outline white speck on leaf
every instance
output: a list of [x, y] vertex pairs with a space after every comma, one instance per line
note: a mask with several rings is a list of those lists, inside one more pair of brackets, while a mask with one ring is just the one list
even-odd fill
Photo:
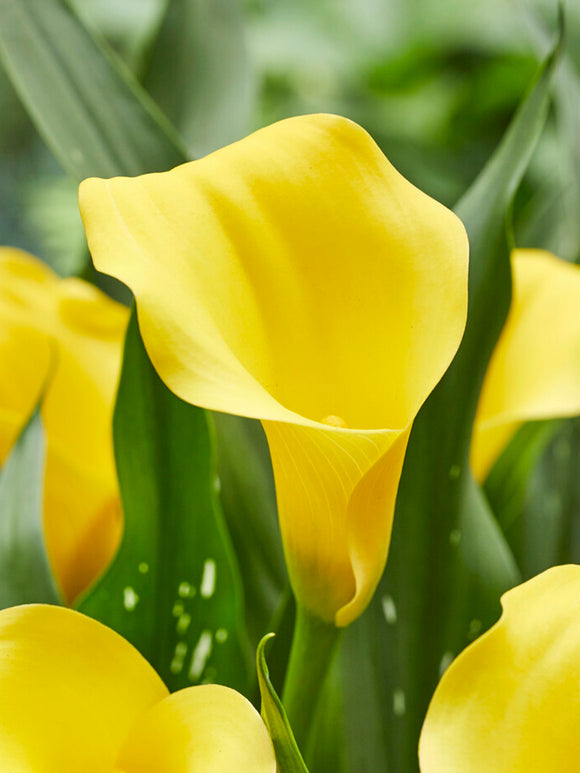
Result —
[[395, 603], [393, 599], [390, 595], [384, 595], [381, 600], [383, 613], [387, 623], [391, 624], [395, 624], [397, 620], [397, 612]]
[[139, 597], [135, 591], [132, 587], [125, 587], [123, 593], [123, 602], [124, 606], [127, 611], [133, 611], [137, 605], [139, 601]]
[[206, 599], [211, 597], [215, 593], [216, 575], [216, 562], [212, 559], [208, 558], [204, 563], [200, 592], [202, 598]]
[[220, 643], [224, 643], [227, 640], [228, 636], [228, 631], [224, 628], [220, 628], [216, 631], [215, 636], [216, 642]]
[[406, 712], [406, 701], [405, 692], [401, 689], [396, 689], [393, 693], [393, 713], [397, 716], [403, 716]]
[[199, 639], [193, 651], [189, 672], [189, 676], [192, 681], [198, 681], [202, 674], [206, 666], [208, 660], [211, 654], [212, 646], [212, 635], [210, 631], [205, 630], [201, 634]]
[[180, 598], [191, 598], [195, 595], [196, 591], [195, 587], [193, 587], [188, 581], [184, 581], [179, 584], [178, 589], [178, 594]]

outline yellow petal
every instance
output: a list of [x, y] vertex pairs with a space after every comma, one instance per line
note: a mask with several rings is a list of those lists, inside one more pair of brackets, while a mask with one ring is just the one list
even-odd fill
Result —
[[[393, 506], [407, 434], [418, 409], [445, 370], [457, 349], [466, 320], [467, 242], [462, 224], [451, 212], [413, 187], [392, 167], [366, 132], [352, 122], [335, 116], [317, 115], [283, 120], [205, 158], [159, 175], [84, 181], [80, 191], [81, 209], [95, 265], [125, 282], [136, 295], [141, 332], [153, 364], [168, 386], [185, 400], [204, 407], [263, 419], [271, 448], [286, 555], [298, 600], [318, 616], [344, 624], [361, 612], [380, 577], [387, 552]], [[375, 472], [386, 454], [392, 462], [388, 474]]]
[[492, 771], [516, 773], [575, 773], [578, 769], [578, 721], [580, 714], [580, 566], [570, 565], [553, 568], [510, 591], [502, 597], [503, 615], [496, 625], [461, 654], [445, 673], [432, 699], [421, 735], [419, 754], [422, 773], [488, 773]]
[[108, 565], [116, 551], [122, 530], [122, 511], [115, 480], [94, 477], [91, 469], [60, 452], [58, 448], [49, 448], [46, 465], [44, 500], [45, 518], [44, 525], [47, 550], [66, 600], [70, 603], [94, 581]]
[[65, 608], [35, 605], [0, 610], [0, 773], [107, 773], [111, 771], [123, 742], [138, 717], [167, 695], [167, 690], [155, 672], [134, 648], [116, 633], [91, 619]]
[[348, 625], [365, 609], [382, 574], [389, 546], [395, 498], [409, 431], [342, 432], [269, 421], [264, 423], [273, 461], [280, 523], [287, 563], [295, 594], [305, 607], [322, 619], [340, 626]]
[[241, 695], [232, 689], [217, 685], [202, 685], [181, 690], [155, 705], [137, 722], [127, 740], [117, 762], [117, 768], [124, 773], [234, 773], [276, 773], [276, 761], [271, 740], [260, 716], [251, 704]]
[[1, 372], [5, 376], [0, 378], [0, 464], [4, 461], [23, 428], [23, 424], [39, 401], [47, 380], [51, 364], [52, 353], [49, 339], [37, 330], [17, 323], [6, 324], [0, 308], [0, 356]]
[[39, 261], [16, 249], [0, 248], [0, 361], [5, 378], [0, 378], [0, 463], [4, 458], [38, 399], [52, 361], [50, 380], [43, 403], [42, 412], [47, 434], [47, 457], [44, 516], [49, 557], [66, 598], [70, 602], [108, 565], [120, 538], [121, 518], [112, 447], [112, 409], [120, 365], [123, 338], [127, 320], [127, 311], [88, 284], [76, 279], [61, 280]]
[[519, 426], [523, 421], [571, 416], [580, 414], [580, 267], [557, 258], [549, 253], [539, 250], [515, 250], [512, 255], [513, 293], [509, 315], [491, 360], [483, 386], [475, 422], [471, 451], [471, 466], [477, 478], [483, 480]]

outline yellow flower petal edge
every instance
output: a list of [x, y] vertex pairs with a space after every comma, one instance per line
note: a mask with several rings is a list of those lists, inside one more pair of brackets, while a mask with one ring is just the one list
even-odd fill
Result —
[[121, 533], [121, 513], [112, 448], [112, 410], [121, 361], [123, 339], [128, 317], [127, 310], [90, 285], [78, 279], [60, 279], [43, 263], [20, 250], [0, 247], [0, 409], [0, 464], [4, 460], [46, 385], [42, 413], [47, 435], [47, 452], [44, 501], [45, 532], [49, 558], [66, 600], [70, 602], [102, 572], [115, 552]]
[[496, 625], [466, 649], [448, 668], [435, 692], [424, 723], [419, 748], [421, 773], [488, 773], [492, 771], [516, 773], [575, 773], [578, 769], [578, 721], [580, 706], [580, 565], [567, 565], [553, 568], [510, 591], [502, 597], [503, 615]]
[[260, 715], [242, 695], [227, 687], [212, 684], [192, 687], [180, 690], [151, 708], [139, 721], [127, 739], [118, 760], [118, 768], [125, 773], [233, 773], [276, 773], [276, 764], [272, 742]]
[[475, 422], [471, 450], [471, 467], [478, 480], [483, 480], [519, 426], [524, 421], [580, 415], [580, 268], [545, 251], [521, 249], [512, 253], [513, 294], [509, 315], [491, 360], [482, 390]]
[[0, 773], [105, 773], [113, 768], [122, 743], [137, 719], [152, 705], [167, 696], [167, 690], [155, 672], [133, 647], [110, 629], [70, 609], [32, 604], [0, 611]]
[[213, 685], [187, 688], [169, 696], [165, 685], [137, 650], [114, 631], [70, 609], [33, 604], [0, 611], [0, 773], [176, 773], [217, 773], [234, 770], [244, 773], [276, 773], [276, 763], [272, 743], [258, 713], [245, 698], [229, 688]]
[[345, 626], [363, 611], [382, 573], [387, 554], [395, 497], [407, 438], [414, 416], [453, 358], [464, 329], [467, 301], [467, 239], [462, 225], [453, 213], [415, 188], [392, 167], [369, 135], [350, 120], [330, 115], [312, 115], [283, 120], [202, 159], [160, 174], [82, 182], [79, 204], [95, 266], [125, 282], [135, 293], [141, 332], [153, 364], [164, 381], [180, 398], [207, 408], [262, 419], [270, 444], [285, 551], [297, 600], [322, 620]]

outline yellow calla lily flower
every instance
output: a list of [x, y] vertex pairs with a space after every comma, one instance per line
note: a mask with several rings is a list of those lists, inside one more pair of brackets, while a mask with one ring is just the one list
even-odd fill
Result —
[[4, 376], [0, 381], [0, 464], [4, 460], [46, 387], [41, 410], [47, 438], [44, 508], [45, 534], [49, 559], [66, 600], [70, 602], [100, 574], [110, 561], [119, 542], [122, 523], [112, 444], [112, 410], [121, 361], [123, 339], [128, 319], [127, 310], [87, 283], [77, 279], [60, 279], [43, 263], [18, 249], [0, 248], [0, 362]]
[[468, 242], [462, 225], [453, 213], [412, 186], [391, 166], [366, 131], [344, 118], [314, 114], [282, 121], [201, 159], [166, 173], [108, 180], [89, 179], [81, 184], [80, 205], [95, 266], [125, 282], [135, 293], [142, 336], [156, 370], [171, 389], [183, 399], [206, 408], [262, 419], [273, 462], [282, 535], [292, 584], [299, 603], [320, 619], [343, 627], [359, 615], [368, 603], [384, 568], [390, 536], [394, 503], [408, 436], [417, 411], [454, 357], [466, 323]]
[[190, 687], [170, 695], [163, 682], [136, 649], [114, 631], [70, 609], [41, 605], [14, 607], [0, 612], [0, 773], [158, 773], [276, 773], [276, 764], [272, 743], [258, 713], [246, 699], [235, 691], [217, 684]]
[[578, 769], [578, 736], [580, 663], [580, 565], [554, 567], [502, 596], [503, 613], [499, 622], [464, 651], [448, 668], [436, 690], [427, 714], [420, 739], [419, 753], [421, 773], [575, 773]]
[[521, 249], [513, 252], [511, 257], [513, 282], [512, 301], [507, 321], [491, 359], [482, 390], [474, 426], [471, 450], [471, 467], [477, 479], [483, 481], [517, 429], [524, 421], [580, 415], [580, 267], [560, 259], [545, 251]]

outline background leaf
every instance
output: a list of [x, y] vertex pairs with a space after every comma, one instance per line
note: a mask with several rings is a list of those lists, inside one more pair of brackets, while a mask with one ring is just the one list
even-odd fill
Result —
[[0, 473], [0, 608], [27, 603], [43, 603], [58, 604], [62, 603], [49, 563], [44, 539], [43, 502], [45, 459], [45, 436], [39, 409], [36, 409], [12, 449]]
[[78, 181], [90, 176], [133, 175], [170, 168], [185, 160], [185, 152], [170, 124], [125, 68], [103, 44], [96, 41], [67, 5], [57, 0], [3, 0], [0, 4], [0, 55], [16, 89], [43, 137], [64, 168]]
[[255, 84], [246, 50], [240, 5], [237, 0], [168, 0], [162, 24], [151, 50], [144, 78], [144, 85], [181, 133], [192, 156], [199, 157], [241, 138], [249, 132], [255, 88]]
[[280, 603], [281, 595], [288, 582], [278, 522], [273, 475], [266, 438], [260, 422], [224, 414], [215, 413], [214, 418], [218, 441], [218, 463], [221, 497], [229, 529], [235, 546], [245, 588], [246, 619], [254, 649], [266, 631], [273, 630], [273, 619]]
[[79, 604], [79, 609], [119, 631], [141, 651], [172, 690], [203, 681], [215, 681], [247, 691], [250, 666], [246, 656], [240, 581], [216, 493], [216, 470], [211, 428], [207, 413], [184, 402], [172, 394], [157, 376], [144, 350], [134, 313], [128, 328], [121, 379], [114, 417], [115, 453], [124, 514], [124, 532], [120, 551], [106, 574]]
[[[549, 197], [544, 211], [528, 206], [525, 240], [521, 245], [547, 249], [564, 259], [576, 261], [580, 260], [580, 220], [578, 213], [580, 206], [580, 148], [576, 139], [580, 131], [580, 59], [574, 57], [578, 49], [577, 29], [574, 37], [574, 11], [577, 23], [580, 18], [577, 5], [560, 0], [559, 6], [562, 13], [565, 8], [568, 45], [554, 79], [554, 91], [555, 123], [552, 141], [553, 150], [547, 158], [548, 166], [542, 170], [542, 184]], [[541, 56], [545, 56], [551, 45], [550, 35], [547, 26], [528, 4], [520, 0], [523, 19]]]
[[558, 422], [559, 427], [528, 482], [525, 498], [520, 516], [506, 532], [525, 580], [554, 565], [570, 563], [580, 563], [580, 483], [578, 473], [580, 466], [580, 419]]
[[[352, 734], [347, 734], [344, 722], [345, 718], [344, 703], [345, 698], [341, 664], [339, 657], [333, 657], [330, 669], [325, 680], [324, 688], [317, 708], [312, 729], [309, 740], [306, 758], [309, 768], [316, 773], [345, 773], [347, 769], [347, 752], [345, 748], [345, 740], [352, 740]], [[355, 664], [351, 663], [351, 668], [355, 670], [365, 665], [359, 663]]]
[[521, 517], [524, 505], [529, 478], [542, 453], [561, 425], [560, 420], [544, 420], [540, 421], [527, 422], [519, 428], [493, 466], [484, 483], [485, 494], [501, 528], [505, 533]]
[[[469, 312], [464, 340], [451, 367], [419, 413], [412, 432], [399, 490], [388, 566], [368, 615], [358, 624], [366, 628], [364, 635], [346, 633], [347, 658], [350, 663], [374, 657], [367, 683], [357, 684], [369, 715], [376, 714], [388, 734], [384, 745], [366, 741], [362, 734], [374, 724], [357, 721], [359, 748], [373, 750], [381, 757], [388, 755], [390, 771], [417, 770], [417, 743], [427, 705], [442, 671], [467, 643], [492, 623], [500, 611], [499, 594], [518, 581], [517, 569], [510, 550], [469, 470], [468, 457], [471, 429], [483, 376], [492, 350], [506, 318], [510, 297], [509, 249], [504, 220], [543, 126], [548, 106], [550, 85], [556, 57], [555, 51], [544, 64], [534, 86], [518, 112], [498, 149], [456, 208], [467, 229], [470, 241]], [[375, 770], [380, 762], [366, 757], [362, 766], [359, 754], [358, 769], [351, 763], [351, 770]], [[384, 674], [379, 690], [372, 672]], [[356, 720], [350, 713], [347, 725]]]

